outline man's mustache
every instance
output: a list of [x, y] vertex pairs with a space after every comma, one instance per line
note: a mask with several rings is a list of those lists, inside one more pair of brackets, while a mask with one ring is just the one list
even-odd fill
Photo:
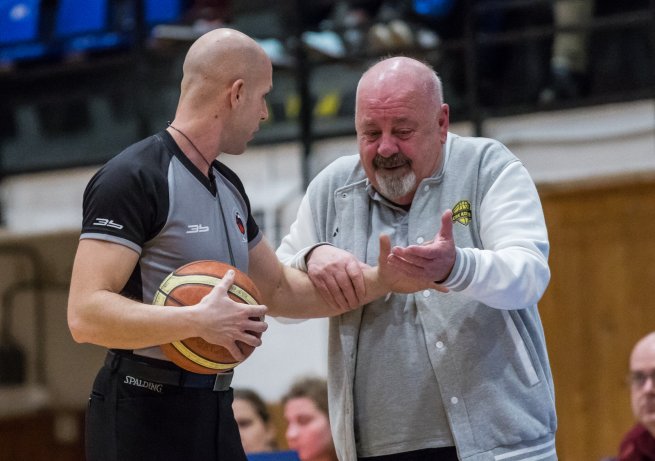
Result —
[[376, 168], [392, 168], [400, 166], [411, 163], [409, 159], [401, 153], [396, 153], [389, 157], [385, 157], [378, 155], [375, 156], [373, 160], [373, 166]]

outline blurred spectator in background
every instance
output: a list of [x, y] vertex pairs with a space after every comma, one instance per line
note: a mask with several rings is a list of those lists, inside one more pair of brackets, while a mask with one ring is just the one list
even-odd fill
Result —
[[276, 429], [272, 421], [267, 405], [260, 395], [252, 389], [234, 389], [233, 412], [239, 429], [241, 441], [246, 454], [270, 452], [277, 450]]
[[[310, 46], [315, 42], [331, 40], [340, 42], [340, 55], [376, 54], [399, 50], [432, 49], [438, 45], [439, 37], [435, 29], [448, 22], [441, 19], [448, 17], [454, 0], [337, 0], [332, 2], [329, 9], [325, 7], [317, 9], [322, 15], [304, 13], [312, 28], [319, 31], [308, 34], [307, 37], [311, 39]], [[318, 5], [324, 5], [328, 2], [323, 0]]]
[[233, 18], [232, 4], [232, 0], [192, 0], [185, 9], [180, 19], [174, 23], [170, 23], [166, 21], [153, 27], [151, 34], [151, 41], [150, 45], [154, 47], [162, 47], [177, 42], [192, 42], [202, 35], [212, 30], [223, 27], [231, 23]]
[[553, 7], [553, 18], [554, 26], [559, 29], [555, 31], [551, 54], [549, 85], [539, 94], [539, 102], [546, 104], [562, 99], [577, 98], [583, 95], [587, 89], [589, 59], [588, 46], [588, 30], [584, 27], [592, 18], [594, 10], [594, 0], [555, 0]]
[[417, 23], [434, 31], [443, 39], [450, 39], [461, 38], [464, 34], [464, 24], [463, 20], [465, 11], [465, 2], [453, 0], [412, 0], [406, 2], [407, 16], [411, 23]]
[[196, 28], [203, 32], [203, 33], [219, 27], [223, 27], [232, 21], [232, 11], [231, 0], [194, 0], [186, 14], [186, 22], [190, 23]]
[[301, 461], [338, 461], [332, 437], [328, 414], [328, 402], [327, 383], [324, 379], [316, 378], [303, 378], [292, 385], [290, 389], [282, 399], [283, 410], [288, 426], [285, 434], [289, 448], [296, 451]]
[[632, 351], [630, 358], [630, 370], [629, 379], [631, 390], [631, 400], [632, 410], [637, 423], [624, 437], [620, 445], [618, 461], [655, 461], [655, 332], [652, 332], [637, 342]]

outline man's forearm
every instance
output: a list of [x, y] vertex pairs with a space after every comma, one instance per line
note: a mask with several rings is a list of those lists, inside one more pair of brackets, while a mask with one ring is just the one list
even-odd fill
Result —
[[[273, 297], [268, 303], [269, 315], [293, 318], [309, 318], [330, 317], [342, 314], [353, 309], [342, 309], [327, 302], [320, 294], [307, 275], [302, 271], [284, 266], [282, 272], [282, 277]], [[360, 301], [360, 306], [368, 303], [385, 295], [390, 291], [381, 278], [378, 270], [375, 266], [363, 269], [366, 290], [365, 295]]]

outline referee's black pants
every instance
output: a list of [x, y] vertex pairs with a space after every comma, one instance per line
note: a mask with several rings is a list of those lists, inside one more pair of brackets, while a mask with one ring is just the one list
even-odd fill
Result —
[[[86, 461], [246, 461], [232, 409], [233, 392], [228, 383], [227, 390], [215, 391], [210, 385], [204, 386], [204, 378], [212, 379], [207, 375], [191, 376], [167, 362], [131, 357], [110, 360], [110, 355], [96, 378], [88, 404], [85, 435]], [[171, 375], [181, 377], [179, 383], [172, 384]]]

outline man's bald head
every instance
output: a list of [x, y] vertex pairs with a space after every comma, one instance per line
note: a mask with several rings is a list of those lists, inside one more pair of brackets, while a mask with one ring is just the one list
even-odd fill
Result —
[[641, 339], [637, 342], [632, 351], [630, 358], [630, 372], [632, 377], [631, 400], [633, 412], [636, 418], [641, 424], [645, 426], [650, 433], [655, 437], [655, 332], [652, 332]]
[[387, 92], [418, 91], [422, 93], [421, 99], [437, 109], [443, 104], [442, 86], [440, 80], [434, 70], [425, 63], [409, 57], [393, 57], [382, 60], [367, 70], [360, 79], [357, 90], [358, 100], [361, 95], [367, 97], [371, 94], [378, 94], [385, 98]]
[[266, 66], [270, 66], [270, 60], [262, 48], [255, 40], [236, 30], [225, 28], [219, 28], [211, 31], [198, 38], [189, 49], [183, 65], [182, 94], [182, 100], [189, 96], [191, 104], [198, 104], [207, 99], [217, 89], [229, 85], [237, 79], [247, 80], [250, 75], [259, 73]]
[[652, 332], [640, 339], [635, 345], [632, 351], [630, 361], [632, 366], [637, 366], [643, 361], [649, 358], [655, 363], [655, 332]]

